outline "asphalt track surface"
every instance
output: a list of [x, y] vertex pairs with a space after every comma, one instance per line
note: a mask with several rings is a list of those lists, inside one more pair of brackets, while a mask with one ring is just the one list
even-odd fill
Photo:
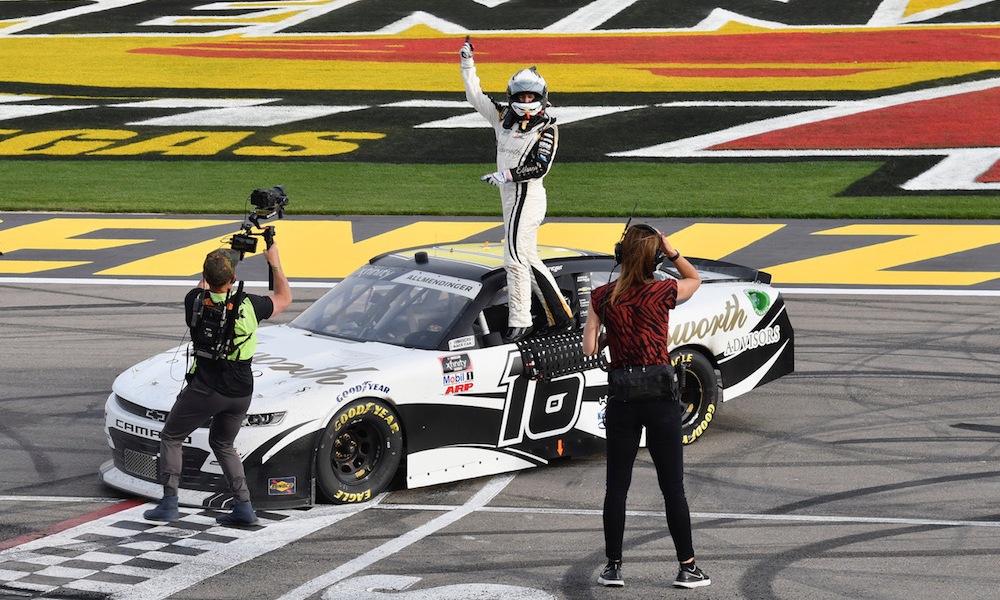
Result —
[[[710, 587], [686, 592], [669, 587], [676, 567], [651, 464], [643, 450], [636, 463], [625, 542], [625, 589], [605, 589], [594, 582], [604, 559], [600, 512], [604, 483], [603, 458], [574, 459], [542, 469], [388, 494], [365, 505], [262, 514], [265, 527], [238, 531], [214, 526], [213, 514], [190, 510], [178, 524], [153, 526], [139, 517], [146, 507], [101, 486], [95, 471], [109, 454], [101, 429], [103, 405], [115, 375], [137, 361], [180, 341], [179, 284], [89, 285], [24, 279], [0, 286], [0, 321], [3, 331], [0, 439], [0, 598], [375, 598], [415, 600], [429, 598], [872, 598], [993, 597], [999, 584], [1000, 514], [994, 501], [1000, 493], [997, 338], [1000, 309], [994, 281], [988, 294], [881, 293], [830, 287], [830, 293], [790, 289], [786, 299], [796, 332], [796, 373], [724, 405], [708, 434], [686, 450], [686, 481], [699, 563], [714, 580]], [[289, 320], [325, 290], [318, 286], [295, 289], [296, 302], [277, 322]], [[964, 265], [967, 270], [991, 271], [989, 254], [980, 252], [984, 262]]]

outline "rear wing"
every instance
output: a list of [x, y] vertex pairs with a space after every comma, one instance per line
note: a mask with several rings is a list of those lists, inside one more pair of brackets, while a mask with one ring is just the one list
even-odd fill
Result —
[[[709, 283], [715, 281], [724, 281], [728, 282], [739, 281], [754, 282], [766, 284], [771, 284], [771, 274], [749, 267], [717, 260], [688, 257], [688, 261], [697, 269], [704, 283]], [[672, 264], [665, 261], [658, 269], [675, 278], [682, 278], [677, 270]]]

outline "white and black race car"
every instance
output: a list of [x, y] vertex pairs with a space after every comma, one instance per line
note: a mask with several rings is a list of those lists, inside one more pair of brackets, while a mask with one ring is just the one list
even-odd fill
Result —
[[[362, 502], [389, 488], [425, 486], [544, 465], [556, 459], [603, 451], [603, 415], [607, 400], [605, 372], [592, 363], [558, 376], [541, 377], [536, 365], [522, 358], [531, 345], [506, 343], [507, 299], [500, 244], [455, 244], [393, 252], [374, 257], [286, 325], [262, 327], [254, 360], [255, 389], [249, 413], [235, 444], [244, 462], [255, 508], [287, 508], [311, 505], [319, 498], [338, 503]], [[691, 259], [704, 280], [698, 292], [671, 312], [671, 349], [681, 377], [685, 443], [696, 441], [709, 427], [722, 400], [728, 401], [794, 370], [793, 330], [782, 298], [763, 271], [718, 261]], [[128, 369], [116, 379], [106, 405], [106, 434], [113, 458], [100, 467], [100, 478], [111, 487], [157, 500], [162, 492], [157, 480], [158, 434], [183, 381], [186, 347], [166, 351]], [[615, 263], [610, 255], [544, 246], [539, 251], [577, 317], [576, 329], [560, 336], [580, 340], [592, 289], [613, 278]], [[208, 428], [200, 428], [185, 443], [180, 502], [189, 506], [224, 507], [230, 500], [220, 467], [208, 445]], [[677, 276], [665, 262], [657, 273], [663, 277]], [[540, 319], [537, 339], [547, 339]]]

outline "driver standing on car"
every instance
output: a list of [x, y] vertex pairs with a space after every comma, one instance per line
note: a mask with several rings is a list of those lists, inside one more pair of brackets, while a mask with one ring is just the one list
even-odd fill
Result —
[[552, 275], [539, 258], [537, 251], [537, 232], [546, 214], [547, 199], [542, 180], [550, 168], [557, 149], [558, 133], [554, 118], [545, 113], [548, 103], [546, 82], [533, 67], [520, 70], [511, 77], [507, 87], [508, 103], [497, 103], [483, 92], [474, 63], [472, 45], [467, 38], [460, 50], [460, 64], [467, 100], [494, 128], [497, 146], [496, 171], [480, 178], [499, 188], [502, 202], [504, 225], [504, 265], [506, 270], [509, 301], [508, 341], [516, 341], [530, 335], [532, 326], [531, 309], [532, 291], [537, 296], [543, 307], [551, 331], [563, 331], [572, 326], [572, 313], [559, 290]]
[[[236, 350], [217, 361], [198, 356], [186, 377], [187, 383], [182, 389], [169, 413], [160, 436], [159, 472], [164, 495], [157, 507], [143, 512], [146, 519], [157, 521], [172, 521], [179, 518], [178, 493], [182, 468], [182, 443], [196, 429], [210, 419], [209, 443], [222, 470], [235, 500], [232, 512], [216, 518], [223, 525], [251, 525], [258, 521], [252, 506], [242, 461], [233, 444], [247, 414], [253, 389], [251, 362], [257, 343], [256, 329], [260, 321], [276, 316], [290, 305], [292, 296], [288, 280], [281, 266], [277, 243], [273, 242], [263, 253], [273, 274], [274, 292], [268, 296], [246, 294], [240, 305], [233, 338]], [[199, 286], [189, 291], [185, 298], [185, 324], [191, 324], [196, 299], [203, 290], [208, 290], [212, 303], [223, 303], [236, 280], [235, 270], [240, 253], [229, 249], [217, 249], [208, 254], [203, 265], [203, 276]]]

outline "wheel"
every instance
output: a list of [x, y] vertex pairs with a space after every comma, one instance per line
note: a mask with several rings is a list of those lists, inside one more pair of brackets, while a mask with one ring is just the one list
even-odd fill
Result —
[[684, 444], [691, 444], [701, 437], [709, 427], [715, 415], [719, 393], [718, 378], [711, 362], [703, 355], [696, 351], [682, 350], [672, 353], [672, 360], [677, 370], [680, 386], [680, 401], [682, 408], [682, 438]]
[[403, 447], [401, 426], [398, 417], [392, 407], [383, 401], [372, 399], [357, 399], [340, 408], [323, 433], [317, 447], [316, 470], [320, 492], [335, 505], [367, 501], [386, 489], [392, 481], [401, 462]]

